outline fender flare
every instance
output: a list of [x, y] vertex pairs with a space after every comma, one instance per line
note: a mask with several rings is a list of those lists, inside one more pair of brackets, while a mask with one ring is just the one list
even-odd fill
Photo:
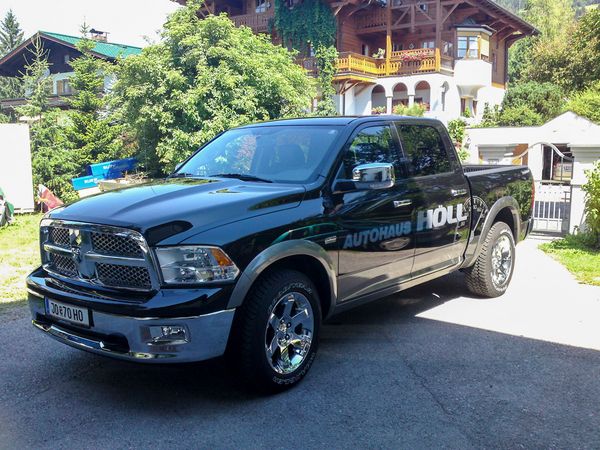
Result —
[[306, 256], [311, 257], [318, 261], [326, 272], [329, 283], [330, 299], [320, 299], [330, 304], [328, 310], [331, 314], [335, 306], [337, 297], [337, 279], [335, 266], [333, 261], [329, 254], [320, 246], [312, 241], [302, 240], [289, 240], [272, 245], [257, 255], [248, 265], [240, 275], [230, 298], [227, 308], [229, 309], [241, 306], [250, 289], [254, 283], [262, 273], [266, 269], [278, 261], [291, 256]]
[[474, 262], [481, 252], [485, 238], [489, 232], [499, 212], [507, 207], [511, 212], [513, 217], [514, 229], [514, 237], [515, 243], [517, 243], [521, 232], [521, 222], [519, 212], [519, 205], [515, 198], [510, 196], [504, 196], [497, 200], [490, 209], [487, 214], [474, 252], [470, 258], [466, 260], [462, 267], [469, 267]]

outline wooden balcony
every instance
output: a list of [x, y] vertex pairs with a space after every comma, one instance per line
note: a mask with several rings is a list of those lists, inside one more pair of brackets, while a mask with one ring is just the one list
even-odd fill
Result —
[[452, 66], [453, 62], [452, 58], [446, 56], [441, 57], [439, 49], [416, 49], [403, 51], [393, 52], [390, 56], [389, 62], [385, 59], [378, 59], [354, 53], [341, 53], [336, 63], [337, 67], [336, 80], [353, 79], [357, 80], [390, 76], [399, 76], [426, 73], [452, 72]]
[[242, 15], [231, 16], [230, 19], [234, 22], [236, 26], [242, 26], [242, 25], [250, 27], [255, 33], [264, 33], [268, 32], [269, 24], [269, 20], [274, 17], [274, 12], [273, 8], [272, 8], [263, 13], [254, 13]]

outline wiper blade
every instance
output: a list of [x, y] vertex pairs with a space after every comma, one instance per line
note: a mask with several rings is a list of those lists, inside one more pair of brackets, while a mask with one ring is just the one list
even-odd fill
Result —
[[184, 172], [175, 172], [177, 173], [173, 173], [166, 177], [169, 179], [172, 178], [183, 178], [194, 177], [195, 175], [190, 173]]
[[253, 181], [260, 182], [271, 183], [274, 181], [258, 177], [252, 175], [235, 173], [223, 173], [221, 174], [213, 174], [208, 177], [234, 178], [239, 179], [243, 181]]

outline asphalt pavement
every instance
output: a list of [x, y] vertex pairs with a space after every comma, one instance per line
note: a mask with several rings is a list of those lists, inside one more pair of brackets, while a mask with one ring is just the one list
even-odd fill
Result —
[[512, 448], [600, 448], [600, 288], [578, 285], [564, 268], [537, 250], [535, 240], [519, 244], [515, 279], [503, 298], [491, 300], [471, 298], [463, 286], [461, 274], [449, 276], [335, 317], [323, 329], [319, 355], [310, 373], [298, 387], [277, 396], [257, 396], [241, 388], [221, 360], [178, 366], [149, 366], [111, 360], [75, 350], [49, 339], [31, 327], [26, 307], [0, 311], [0, 448], [228, 448]]

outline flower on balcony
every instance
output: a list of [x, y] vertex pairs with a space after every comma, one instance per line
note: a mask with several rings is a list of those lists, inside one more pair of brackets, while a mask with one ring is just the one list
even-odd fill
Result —
[[414, 53], [410, 53], [408, 54], [404, 54], [400, 55], [400, 60], [403, 62], [415, 62], [423, 60], [426, 56], [422, 54]]
[[385, 56], [385, 49], [381, 48], [379, 48], [377, 52], [372, 55], [373, 58], [379, 59], [383, 59]]

